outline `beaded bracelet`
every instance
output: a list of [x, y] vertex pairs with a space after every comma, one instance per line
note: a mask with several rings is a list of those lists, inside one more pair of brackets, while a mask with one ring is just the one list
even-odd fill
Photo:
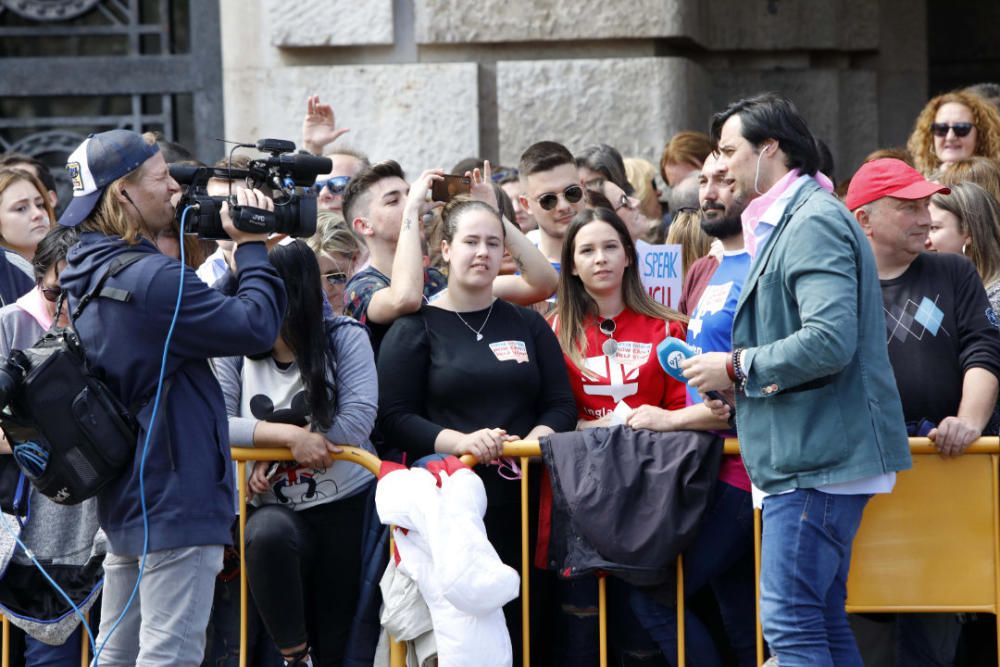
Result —
[[740, 389], [741, 389], [745, 386], [747, 379], [745, 372], [743, 371], [740, 358], [743, 348], [735, 348], [732, 354], [731, 361], [733, 369], [734, 380]]

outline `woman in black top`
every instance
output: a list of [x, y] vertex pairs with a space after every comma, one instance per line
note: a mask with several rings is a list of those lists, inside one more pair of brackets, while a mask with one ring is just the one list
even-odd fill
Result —
[[[380, 424], [386, 441], [417, 458], [434, 453], [462, 455], [470, 452], [483, 462], [497, 460], [505, 440], [534, 439], [555, 432], [575, 429], [576, 411], [558, 341], [539, 313], [493, 298], [492, 285], [499, 270], [504, 245], [503, 228], [495, 208], [479, 200], [457, 199], [445, 206], [442, 256], [449, 266], [447, 293], [414, 314], [397, 319], [383, 341], [378, 362], [380, 394]], [[519, 483], [503, 480], [495, 469], [479, 465], [489, 503], [485, 519], [488, 536], [504, 562], [520, 570]], [[519, 651], [519, 604], [511, 603], [505, 609], [516, 656]]]

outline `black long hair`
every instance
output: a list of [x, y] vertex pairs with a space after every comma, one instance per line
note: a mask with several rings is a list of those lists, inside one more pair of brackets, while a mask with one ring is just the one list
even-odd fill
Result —
[[315, 255], [306, 243], [300, 240], [290, 242], [274, 246], [269, 253], [269, 260], [283, 280], [287, 296], [287, 306], [280, 332], [281, 337], [293, 351], [303, 384], [312, 422], [325, 431], [331, 425], [334, 402], [334, 385], [326, 378], [330, 352], [323, 310], [324, 294], [322, 290], [320, 272]]

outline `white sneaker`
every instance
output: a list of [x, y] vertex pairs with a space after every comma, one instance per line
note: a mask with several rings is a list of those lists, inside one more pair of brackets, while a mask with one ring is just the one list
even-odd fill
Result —
[[763, 663], [762, 667], [779, 667], [778, 658], [776, 657], [771, 657], [764, 663]]

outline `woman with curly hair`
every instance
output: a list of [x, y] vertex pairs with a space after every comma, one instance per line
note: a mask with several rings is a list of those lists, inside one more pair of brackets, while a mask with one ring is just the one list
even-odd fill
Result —
[[917, 169], [927, 175], [941, 168], [946, 168], [954, 161], [976, 155], [991, 157], [1000, 157], [1000, 112], [979, 96], [962, 91], [954, 91], [937, 96], [930, 100], [918, 117], [907, 144]]

